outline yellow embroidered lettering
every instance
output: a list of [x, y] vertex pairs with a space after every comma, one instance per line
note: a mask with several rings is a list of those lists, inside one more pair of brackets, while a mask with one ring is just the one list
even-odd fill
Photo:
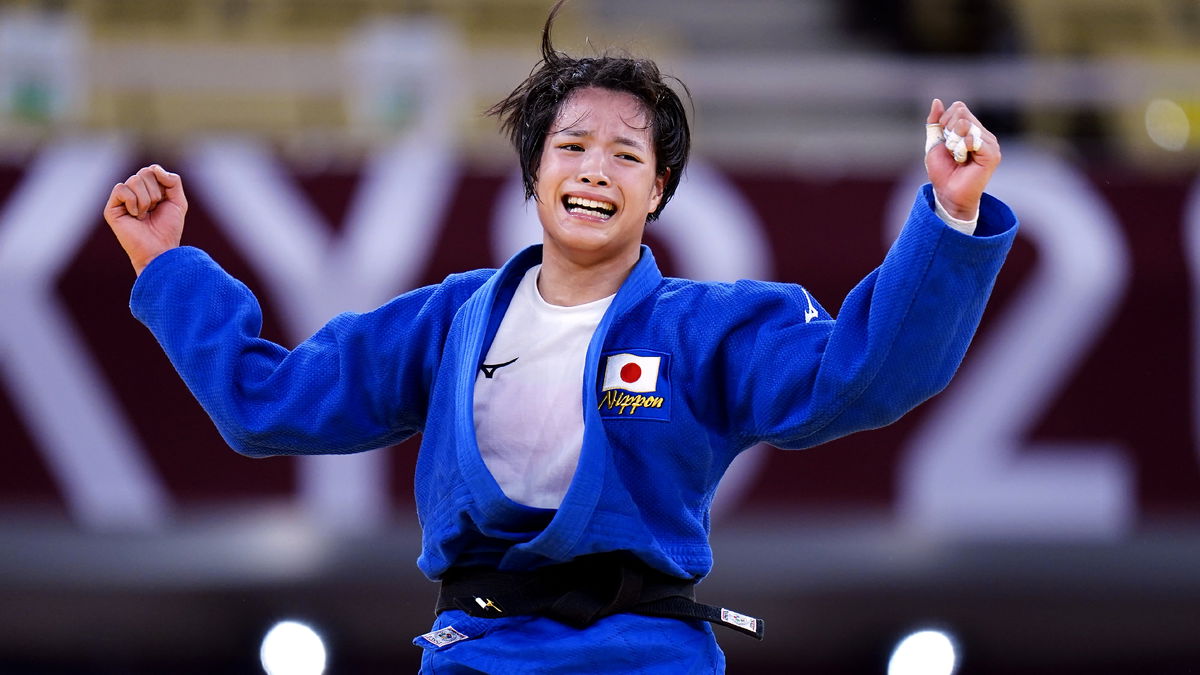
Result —
[[614, 403], [614, 399], [616, 392], [613, 390], [609, 390], [605, 392], [604, 397], [600, 401], [598, 408], [602, 408], [607, 407], [610, 411], [613, 407]]
[[664, 403], [664, 397], [632, 395], [614, 390], [607, 390], [599, 403], [599, 408], [606, 408], [610, 411], [615, 409], [617, 415], [625, 415], [628, 408], [628, 415], [634, 415], [639, 407], [656, 408], [662, 408]]

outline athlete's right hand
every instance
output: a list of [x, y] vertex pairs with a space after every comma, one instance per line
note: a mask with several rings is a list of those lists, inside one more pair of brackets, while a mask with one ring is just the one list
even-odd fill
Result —
[[133, 265], [135, 273], [139, 275], [148, 263], [160, 254], [180, 244], [186, 211], [188, 207], [180, 176], [167, 171], [157, 164], [143, 168], [123, 182], [114, 186], [104, 211], [104, 217]]

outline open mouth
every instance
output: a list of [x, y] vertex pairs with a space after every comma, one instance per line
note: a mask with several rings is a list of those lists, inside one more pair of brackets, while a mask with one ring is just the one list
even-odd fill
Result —
[[614, 215], [617, 209], [615, 205], [609, 202], [587, 199], [568, 195], [563, 197], [563, 204], [568, 213], [575, 215], [581, 215], [595, 217], [606, 220]]

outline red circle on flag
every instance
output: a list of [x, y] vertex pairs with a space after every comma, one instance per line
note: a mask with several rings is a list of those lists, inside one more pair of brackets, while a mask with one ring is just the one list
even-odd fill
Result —
[[630, 362], [623, 366], [620, 372], [620, 376], [623, 381], [627, 383], [634, 383], [642, 376], [642, 370], [638, 364]]

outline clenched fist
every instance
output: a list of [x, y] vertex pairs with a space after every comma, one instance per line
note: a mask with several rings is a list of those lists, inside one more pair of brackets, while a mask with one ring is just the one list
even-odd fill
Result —
[[977, 215], [981, 198], [985, 188], [1001, 159], [998, 139], [982, 125], [963, 102], [957, 100], [947, 109], [940, 99], [933, 99], [926, 126], [933, 126], [939, 137], [945, 132], [952, 132], [962, 140], [962, 161], [957, 161], [952, 148], [941, 142], [933, 142], [926, 148], [925, 165], [935, 193], [939, 201], [950, 215], [960, 220], [970, 220]]
[[133, 265], [135, 273], [139, 275], [148, 263], [164, 251], [179, 246], [188, 205], [180, 176], [167, 171], [157, 164], [143, 168], [123, 182], [114, 186], [104, 210], [104, 217]]

